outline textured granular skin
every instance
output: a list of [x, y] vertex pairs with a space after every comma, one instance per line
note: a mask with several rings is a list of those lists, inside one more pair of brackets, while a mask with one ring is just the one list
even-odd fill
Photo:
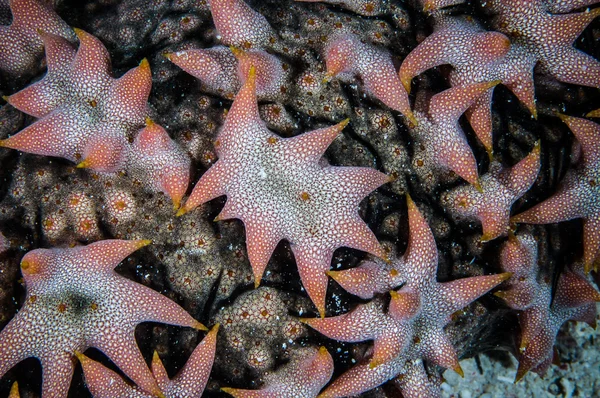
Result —
[[[226, 202], [221, 197], [191, 211], [194, 217], [176, 217], [169, 197], [153, 191], [133, 176], [124, 173], [108, 176], [78, 169], [68, 161], [1, 149], [0, 154], [0, 231], [11, 246], [0, 255], [0, 325], [13, 318], [26, 297], [19, 271], [19, 258], [34, 248], [85, 244], [108, 238], [153, 240], [153, 245], [122, 263], [116, 271], [173, 299], [206, 326], [221, 322], [214, 370], [204, 395], [221, 397], [220, 387], [260, 388], [265, 373], [284, 365], [299, 347], [325, 345], [336, 363], [336, 377], [369, 354], [369, 343], [350, 344], [329, 340], [297, 321], [297, 317], [318, 316], [302, 286], [289, 244], [280, 242], [268, 264], [260, 288], [256, 289], [245, 243], [244, 226], [239, 220], [212, 222]], [[323, 56], [329, 35], [347, 32], [390, 53], [396, 69], [411, 50], [432, 32], [433, 24], [420, 11], [418, 2], [388, 1], [379, 16], [366, 18], [347, 9], [331, 5], [271, 0], [246, 2], [267, 20], [273, 30], [256, 41], [281, 61], [286, 72], [278, 92], [259, 104], [259, 111], [268, 128], [285, 138], [350, 119], [350, 124], [328, 149], [325, 156], [330, 165], [372, 167], [394, 178], [362, 201], [359, 213], [392, 258], [404, 253], [409, 235], [404, 194], [411, 193], [434, 234], [439, 254], [438, 281], [443, 282], [459, 278], [499, 272], [500, 240], [482, 245], [480, 224], [460, 222], [451, 217], [441, 195], [464, 183], [452, 172], [439, 174], [430, 166], [434, 155], [413, 139], [403, 116], [367, 94], [362, 81], [333, 80], [325, 84], [326, 67]], [[102, 40], [111, 55], [114, 77], [119, 77], [147, 57], [152, 70], [149, 117], [164, 128], [192, 161], [191, 179], [192, 184], [219, 159], [213, 144], [232, 104], [231, 98], [209, 90], [163, 56], [178, 51], [209, 48], [220, 44], [207, 0], [102, 0], [85, 2], [56, 0], [56, 12], [71, 26], [79, 27]], [[537, 121], [507, 88], [496, 87], [492, 112], [495, 160], [512, 167], [531, 151], [539, 137], [543, 137], [540, 173], [533, 187], [513, 204], [513, 215], [555, 192], [571, 163], [572, 133], [554, 117], [554, 109], [580, 117], [600, 102], [598, 89], [568, 85], [536, 73]], [[461, 358], [494, 349], [512, 350], [517, 319], [498, 298], [489, 295], [459, 313], [445, 330]], [[196, 332], [157, 324], [143, 324], [135, 330], [138, 343], [147, 361], [157, 349], [169, 373], [181, 368], [199, 340]], [[581, 256], [581, 220], [554, 225], [527, 227], [538, 239], [540, 260], [551, 276]], [[7, 396], [11, 382], [18, 379], [22, 397], [38, 397], [42, 368], [32, 359], [15, 366], [0, 382], [0, 396]], [[409, 97], [416, 110], [434, 95], [448, 87], [444, 79], [451, 69], [441, 66], [414, 78], [419, 90]], [[361, 302], [330, 280], [326, 303], [327, 316], [343, 314]], [[8, 106], [0, 107], [0, 140], [21, 130], [35, 120]], [[33, 78], [12, 79], [0, 74], [0, 95], [10, 95], [43, 76], [45, 63], [40, 59], [28, 72]], [[463, 117], [460, 125], [474, 154], [480, 175], [490, 168], [487, 152]], [[574, 45], [597, 59], [600, 55], [600, 22], [595, 20]], [[332, 270], [356, 267], [367, 254], [344, 247], [333, 254]], [[80, 370], [76, 370], [69, 396], [89, 398]], [[491, 19], [476, 7], [461, 5], [457, 7], [488, 27]], [[363, 394], [367, 397], [392, 397], [398, 391], [388, 385]], [[0, 4], [0, 23], [8, 23], [10, 14]], [[98, 352], [90, 353], [96, 359], [104, 359]]]

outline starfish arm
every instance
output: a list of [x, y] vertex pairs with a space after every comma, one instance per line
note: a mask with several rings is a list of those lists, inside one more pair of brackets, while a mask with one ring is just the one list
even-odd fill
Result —
[[221, 40], [224, 44], [244, 48], [253, 48], [266, 46], [273, 35], [272, 29], [264, 16], [255, 11], [242, 0], [214, 0], [209, 3], [213, 19]]
[[402, 393], [403, 398], [441, 398], [439, 383], [431, 381], [424, 367], [422, 359], [408, 362], [404, 365], [403, 372], [394, 380], [395, 384]]
[[232, 52], [226, 47], [218, 46], [208, 49], [198, 49], [174, 52], [166, 55], [169, 60], [189, 74], [197, 78], [211, 90], [222, 92], [226, 96], [231, 95], [239, 89], [240, 83], [236, 73], [236, 59]]
[[426, 336], [422, 336], [421, 341], [421, 349], [423, 352], [423, 358], [439, 366], [449, 369], [451, 369], [460, 374], [463, 373], [459, 363], [457, 354], [451, 341], [442, 329], [435, 329], [429, 331]]
[[491, 109], [493, 92], [492, 90], [488, 90], [475, 100], [472, 106], [466, 110], [465, 115], [476, 134], [478, 138], [484, 146], [489, 154], [491, 154], [493, 149], [492, 126], [492, 116]]
[[74, 30], [79, 38], [80, 44], [73, 62], [72, 72], [72, 78], [74, 82], [78, 82], [81, 86], [82, 95], [86, 95], [91, 96], [90, 100], [95, 100], [94, 96], [98, 94], [100, 87], [107, 89], [112, 79], [111, 74], [110, 56], [107, 50], [99, 39], [79, 29]]
[[434, 121], [439, 124], [454, 125], [460, 117], [473, 103], [479, 96], [499, 83], [499, 81], [490, 82], [476, 83], [453, 87], [433, 96], [430, 103], [429, 113]]
[[266, 219], [254, 221], [246, 220], [244, 223], [246, 230], [246, 241], [248, 256], [255, 278], [255, 288], [259, 285], [265, 270], [273, 252], [282, 238], [282, 237], [274, 223], [270, 222]]
[[479, 186], [479, 177], [477, 169], [477, 162], [474, 156], [471, 148], [462, 132], [456, 123], [452, 126], [448, 126], [448, 130], [445, 131], [445, 136], [440, 137], [441, 144], [437, 149], [437, 161], [443, 166], [453, 171], [470, 184], [474, 186]]
[[72, 61], [75, 55], [75, 51], [71, 43], [63, 37], [41, 32], [40, 34], [44, 42], [48, 71], [46, 75], [43, 79], [8, 97], [8, 102], [13, 106], [21, 111], [38, 118], [42, 117], [48, 114], [58, 106], [64, 102], [65, 98], [57, 88], [57, 80], [62, 79], [69, 69]]
[[573, 172], [568, 172], [558, 190], [554, 195], [530, 209], [511, 218], [512, 222], [522, 223], [539, 224], [555, 223], [582, 217], [585, 215], [580, 202], [580, 189], [577, 185], [577, 178]]
[[304, 318], [302, 321], [321, 333], [330, 338], [346, 342], [359, 342], [378, 338], [385, 326], [392, 327], [386, 315], [381, 312], [381, 304], [377, 302], [371, 302], [366, 304], [360, 305], [348, 313], [333, 317], [323, 318]]
[[381, 335], [374, 340], [373, 354], [370, 361], [370, 366], [374, 367], [391, 362], [400, 355], [407, 347], [410, 342], [410, 337], [407, 330], [401, 327], [399, 328], [386, 328]]
[[552, 348], [554, 344], [558, 328], [555, 329], [542, 324], [535, 328], [525, 328], [522, 323], [522, 340], [520, 349], [519, 364], [516, 377], [517, 382], [530, 370], [535, 368], [547, 360], [552, 357]]
[[[182, 370], [173, 380], [170, 386], [164, 392], [169, 396], [179, 396], [191, 398], [200, 398], [208, 380], [211, 372], [215, 354], [218, 330], [220, 325], [215, 325], [202, 341], [195, 349]], [[152, 368], [155, 375], [154, 368], [154, 359]], [[160, 386], [160, 379], [157, 378]]]
[[256, 67], [256, 86], [257, 96], [261, 97], [266, 96], [278, 96], [281, 92], [281, 88], [284, 83], [284, 68], [282, 63], [279, 58], [264, 51], [260, 50], [255, 50], [245, 51], [232, 47], [232, 51], [237, 60], [237, 75], [239, 80], [244, 83], [252, 67]]
[[489, 206], [478, 210], [477, 215], [482, 225], [482, 232], [481, 241], [486, 242], [495, 239], [508, 233], [510, 228], [509, 224], [510, 212], [508, 208], [493, 207]]
[[388, 309], [388, 314], [394, 319], [398, 321], [408, 321], [415, 317], [421, 309], [421, 294], [413, 288], [404, 286], [400, 291], [390, 291], [391, 298]]
[[116, 80], [110, 88], [110, 92], [106, 106], [110, 115], [118, 115], [119, 120], [124, 120], [130, 123], [142, 124], [147, 114], [147, 102], [150, 92], [152, 84], [152, 79], [150, 66], [147, 60], [143, 59], [138, 67], [131, 69], [124, 75], [120, 78]]
[[82, 366], [84, 372], [85, 382], [87, 387], [94, 398], [132, 397], [142, 395], [141, 391], [135, 395], [135, 388], [126, 383], [122, 377], [115, 372], [107, 368], [99, 362], [93, 360], [82, 354], [76, 354]]
[[598, 3], [598, 0], [554, 0], [546, 2], [546, 6], [549, 12], [558, 14], [562, 13], [566, 13], [585, 7]]
[[105, 354], [115, 365], [141, 388], [148, 393], [158, 395], [162, 394], [137, 345], [134, 334], [134, 327], [129, 330], [117, 329], [108, 334], [101, 336], [97, 336], [89, 341], [89, 345], [97, 348]]
[[127, 292], [128, 297], [131, 304], [127, 305], [129, 314], [125, 313], [121, 316], [128, 319], [133, 325], [142, 322], [155, 322], [164, 323], [172, 325], [192, 327], [201, 330], [206, 330], [206, 328], [192, 317], [181, 307], [173, 301], [148, 287], [139, 284], [125, 279], [119, 276], [116, 276], [117, 289], [121, 292]]
[[347, 233], [342, 236], [340, 242], [340, 246], [348, 247], [367, 252], [380, 258], [385, 258], [385, 253], [381, 245], [374, 234], [371, 230], [357, 214], [352, 220], [352, 218], [346, 222], [338, 224], [342, 228], [342, 224]]
[[62, 157], [73, 161], [76, 160], [75, 153], [82, 151], [82, 142], [78, 139], [70, 140], [66, 137], [73, 131], [81, 127], [72, 117], [63, 113], [55, 111], [12, 136], [6, 139], [0, 141], [0, 147], [6, 147], [33, 154], [51, 156]]
[[24, 320], [23, 313], [23, 309], [20, 316], [17, 314], [0, 332], [0, 378], [10, 369], [18, 363], [31, 356], [28, 350], [33, 344], [27, 336], [21, 331], [26, 329], [28, 325]]
[[11, 389], [8, 398], [20, 398], [18, 383], [18, 382], [15, 381], [11, 387]]
[[225, 188], [229, 183], [231, 176], [226, 164], [223, 161], [219, 160], [204, 173], [198, 182], [194, 187], [189, 197], [182, 208], [183, 213], [188, 212], [200, 205], [220, 196], [222, 196], [226, 194]]
[[582, 164], [584, 169], [592, 169], [600, 166], [600, 146], [598, 143], [598, 138], [600, 135], [600, 124], [581, 118], [577, 118], [565, 115], [560, 115], [561, 120], [566, 123], [577, 139], [581, 146], [583, 154]]
[[553, 304], [553, 308], [576, 308], [600, 302], [600, 294], [587, 280], [571, 270], [567, 270], [561, 274], [556, 291], [555, 298]]
[[583, 228], [584, 258], [585, 271], [588, 272], [600, 255], [600, 213], [585, 219]]
[[357, 267], [341, 271], [329, 271], [327, 274], [339, 284], [348, 292], [364, 299], [368, 299], [373, 297], [374, 293], [383, 293], [400, 285], [403, 282], [397, 277], [393, 277], [398, 275], [397, 271], [392, 272], [381, 261], [373, 262], [368, 261]]
[[423, 6], [423, 11], [428, 12], [455, 5], [464, 3], [467, 0], [420, 0]]
[[372, 168], [364, 167], [334, 167], [330, 166], [323, 169], [323, 171], [327, 176], [333, 186], [332, 189], [336, 189], [345, 194], [350, 198], [345, 200], [351, 200], [350, 204], [357, 207], [363, 199], [373, 191], [382, 185], [390, 181], [388, 176]]
[[42, 398], [65, 398], [67, 397], [73, 374], [75, 366], [74, 364], [74, 360], [71, 353], [54, 353], [51, 360], [46, 360], [42, 359], [41, 362], [43, 368], [42, 387]]
[[600, 8], [595, 8], [585, 12], [565, 14], [555, 15], [550, 15], [546, 27], [554, 39], [558, 41], [558, 45], [569, 46], [578, 38], [589, 23], [593, 21], [596, 17], [600, 15]]
[[325, 153], [326, 150], [348, 123], [348, 119], [342, 122], [332, 126], [316, 130], [293, 137], [286, 140], [286, 152], [288, 152], [290, 157], [294, 157], [305, 162], [318, 162]]
[[537, 112], [535, 98], [534, 75], [534, 68], [537, 62], [537, 57], [520, 44], [513, 44], [509, 52], [501, 64], [498, 68], [502, 82], [505, 86], [511, 90], [528, 109], [533, 116], [537, 118]]
[[392, 62], [390, 55], [388, 54], [375, 53], [376, 49], [372, 49], [371, 61], [364, 66], [366, 70], [360, 72], [366, 91], [370, 94], [381, 101], [387, 106], [401, 113], [405, 116], [415, 125], [416, 121], [412, 112], [409, 101], [407, 91], [400, 80]]
[[370, 390], [382, 384], [396, 376], [398, 373], [397, 364], [393, 363], [386, 363], [372, 368], [369, 363], [365, 363], [355, 366], [347, 371], [331, 383], [317, 398], [338, 398], [358, 395], [363, 392]]
[[600, 107], [599, 109], [593, 110], [586, 114], [586, 117], [591, 118], [600, 118]]
[[235, 388], [223, 387], [221, 390], [225, 392], [235, 398], [277, 398], [281, 396], [281, 393], [278, 391], [271, 391], [271, 389], [253, 390], [239, 389]]
[[77, 247], [67, 252], [72, 261], [91, 259], [94, 261], [86, 261], [85, 264], [91, 271], [109, 273], [120, 263], [126, 258], [134, 252], [151, 243], [149, 240], [104, 240], [84, 246]]
[[501, 283], [509, 278], [513, 274], [509, 273], [503, 273], [499, 274], [464, 278], [448, 282], [438, 284], [438, 288], [443, 302], [443, 311], [449, 315], [463, 308]]
[[544, 60], [543, 64], [550, 74], [558, 80], [567, 83], [600, 88], [600, 62], [593, 57], [579, 50], [572, 47], [562, 47], [557, 50], [555, 55]]
[[152, 360], [151, 365], [151, 371], [158, 385], [162, 391], [166, 391], [171, 381], [169, 378], [168, 373], [163, 364], [159, 356], [157, 351], [154, 351]]
[[113, 173], [122, 169], [125, 165], [128, 152], [130, 148], [126, 137], [121, 129], [106, 128], [92, 132], [84, 145], [82, 153], [82, 161], [78, 163], [77, 168], [86, 168], [107, 173]]
[[322, 317], [325, 315], [325, 306], [328, 278], [326, 273], [330, 267], [333, 251], [323, 247], [319, 244], [312, 246], [308, 241], [306, 244], [300, 245], [292, 243], [291, 248], [295, 258], [302, 283], [306, 291]]
[[409, 224], [409, 236], [407, 249], [402, 259], [402, 268], [409, 270], [412, 275], [417, 274], [421, 277], [433, 277], [437, 274], [438, 254], [434, 237], [429, 226], [416, 205], [411, 198], [407, 195], [407, 201]]
[[529, 154], [514, 166], [500, 174], [499, 179], [514, 195], [515, 199], [520, 197], [531, 188], [538, 175], [540, 167], [540, 144], [538, 142], [530, 154]]

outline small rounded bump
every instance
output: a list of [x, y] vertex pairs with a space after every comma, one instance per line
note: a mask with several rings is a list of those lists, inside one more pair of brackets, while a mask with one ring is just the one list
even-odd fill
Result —
[[76, 168], [82, 169], [89, 168], [91, 165], [91, 161], [88, 159], [86, 159], [76, 165]]
[[464, 372], [462, 368], [458, 362], [455, 367], [453, 369], [455, 372], [461, 376], [461, 378], [464, 378]]

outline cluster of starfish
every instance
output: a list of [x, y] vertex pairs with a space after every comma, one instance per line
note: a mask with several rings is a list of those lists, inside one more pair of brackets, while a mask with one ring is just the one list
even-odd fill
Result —
[[[99, 40], [77, 28], [73, 34], [50, 8], [31, 0], [12, 1], [13, 24], [0, 30], [0, 47], [14, 45], [13, 58], [0, 57], [0, 67], [15, 74], [35, 61], [44, 46], [48, 72], [43, 79], [7, 98], [8, 103], [38, 120], [15, 135], [0, 141], [0, 146], [72, 160], [80, 167], [108, 173], [125, 170], [171, 197], [180, 216], [198, 217], [197, 207], [222, 195], [228, 199], [216, 221], [237, 218], [244, 223], [248, 256], [257, 287], [280, 240], [289, 242], [304, 287], [321, 318], [306, 318], [302, 321], [329, 338], [347, 342], [373, 341], [373, 347], [362, 360], [319, 393], [333, 375], [333, 360], [325, 348], [299, 349], [287, 365], [265, 377], [261, 390], [222, 389], [233, 396], [340, 397], [358, 394], [393, 380], [405, 397], [438, 396], [439, 382], [428, 369], [434, 364], [463, 373], [450, 337], [444, 331], [453, 314], [507, 280], [506, 288], [497, 294], [520, 313], [521, 333], [519, 380], [529, 369], [542, 373], [548, 368], [558, 328], [568, 319], [592, 322], [600, 295], [583, 275], [598, 266], [600, 250], [600, 125], [584, 119], [560, 115], [578, 140], [581, 153], [554, 196], [511, 219], [511, 206], [532, 187], [539, 173], [541, 144], [511, 168], [494, 161], [480, 178], [475, 157], [458, 122], [463, 112], [491, 157], [493, 152], [491, 101], [495, 85], [506, 84], [536, 117], [532, 70], [537, 63], [543, 71], [563, 82], [599, 87], [600, 63], [572, 47], [572, 42], [600, 10], [560, 15], [547, 12], [567, 12], [594, 1], [559, 2], [492, 0], [486, 7], [497, 14], [493, 24], [500, 32], [488, 32], [471, 20], [435, 12], [435, 31], [409, 54], [397, 73], [390, 54], [347, 32], [331, 37], [323, 48], [327, 81], [335, 77], [347, 83], [359, 79], [365, 92], [408, 119], [412, 138], [428, 152], [435, 169], [450, 169], [468, 183], [442, 194], [442, 204], [454, 217], [481, 221], [483, 242], [508, 235], [512, 223], [553, 223], [582, 217], [584, 230], [583, 267], [573, 266], [560, 276], [555, 292], [537, 267], [537, 249], [530, 235], [510, 236], [501, 255], [505, 273], [473, 277], [437, 282], [438, 253], [433, 233], [415, 203], [407, 195], [409, 242], [403, 257], [389, 259], [372, 231], [359, 216], [359, 202], [391, 178], [372, 168], [330, 166], [322, 156], [349, 121], [287, 138], [272, 133], [259, 116], [258, 99], [277, 98], [288, 73], [281, 59], [266, 51], [278, 38], [266, 19], [241, 0], [211, 0], [212, 18], [223, 46], [166, 53], [167, 59], [201, 80], [207, 90], [234, 100], [214, 145], [219, 159], [204, 173], [180, 209], [189, 181], [190, 161], [164, 129], [148, 118], [147, 101], [151, 87], [151, 72], [147, 60], [118, 79], [112, 77], [109, 53]], [[0, 333], [0, 376], [26, 357], [38, 357], [43, 367], [42, 395], [46, 398], [67, 396], [76, 356], [81, 363], [89, 389], [95, 397], [157, 397], [201, 396], [208, 379], [216, 350], [217, 324], [205, 337], [177, 376], [171, 380], [156, 353], [150, 370], [136, 344], [133, 331], [140, 322], [152, 321], [207, 330], [183, 309], [159, 293], [114, 273], [116, 264], [150, 242], [107, 240], [80, 247], [30, 250], [22, 259], [21, 269], [28, 292], [21, 310]], [[408, 96], [414, 76], [440, 64], [451, 64], [450, 89], [432, 96], [425, 109], [412, 110]], [[325, 318], [329, 276], [349, 292], [369, 301], [342, 315]], [[340, 247], [358, 249], [379, 258], [345, 271], [330, 271], [333, 252]], [[385, 1], [340, 1], [342, 6], [365, 16], [383, 13]], [[130, 385], [119, 374], [82, 354], [90, 346], [102, 351], [135, 385]], [[423, 6], [429, 11], [461, 2], [427, 0]]]

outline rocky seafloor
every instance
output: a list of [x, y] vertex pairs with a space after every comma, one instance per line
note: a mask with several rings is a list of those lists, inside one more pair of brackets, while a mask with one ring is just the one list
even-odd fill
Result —
[[[154, 244], [132, 255], [116, 271], [175, 300], [196, 319], [207, 325], [221, 324], [214, 367], [204, 396], [227, 396], [218, 390], [225, 386], [258, 388], [264, 373], [280, 367], [299, 346], [324, 345], [335, 359], [334, 379], [363, 357], [370, 343], [349, 344], [328, 339], [296, 320], [300, 316], [318, 316], [304, 291], [288, 243], [279, 243], [257, 290], [246, 253], [243, 224], [237, 220], [213, 222], [225, 200], [220, 198], [182, 217], [176, 217], [169, 198], [146, 189], [134, 179], [122, 174], [108, 178], [76, 167], [69, 161], [0, 148], [0, 230], [9, 240], [10, 248], [0, 255], [0, 326], [8, 322], [22, 305], [25, 291], [19, 272], [19, 261], [26, 252], [36, 248], [78, 245], [109, 238], [150, 239]], [[367, 18], [336, 6], [266, 0], [247, 2], [267, 19], [279, 36], [272, 52], [290, 68], [284, 87], [279, 96], [260, 103], [261, 116], [275, 133], [289, 137], [350, 118], [350, 124], [325, 154], [332, 165], [373, 167], [395, 177], [394, 181], [379, 188], [361, 203], [360, 215], [391, 253], [404, 253], [408, 238], [405, 193], [411, 193], [434, 233], [439, 253], [438, 281], [500, 272], [499, 251], [506, 237], [482, 244], [479, 224], [452, 219], [440, 200], [443, 193], [462, 183], [454, 174], [428, 180], [415, 159], [415, 145], [399, 113], [364, 95], [359, 84], [319, 83], [325, 67], [321, 55], [328, 36], [340, 23], [365, 40], [389, 49], [397, 64], [431, 32], [431, 20], [411, 1], [388, 1], [385, 14]], [[232, 102], [206, 90], [201, 83], [164, 58], [164, 54], [188, 48], [207, 48], [219, 43], [206, 0], [63, 1], [56, 1], [55, 10], [69, 25], [80, 28], [99, 38], [109, 50], [115, 76], [119, 76], [146, 58], [151, 62], [153, 85], [149, 100], [151, 119], [164, 127], [192, 158], [191, 186], [217, 158], [212, 144]], [[477, 357], [466, 364], [464, 381], [447, 371], [442, 388], [444, 396], [599, 396], [600, 386], [592, 376], [599, 368], [597, 337], [586, 325], [573, 336], [572, 326], [564, 326], [557, 341], [562, 367], [552, 367], [545, 379], [531, 373], [514, 386], [515, 361], [511, 359], [519, 327], [517, 316], [500, 298], [488, 294], [469, 306], [446, 328], [461, 358]], [[515, 203], [511, 214], [517, 214], [554, 192], [570, 165], [573, 134], [555, 118], [555, 111], [579, 117], [600, 106], [599, 89], [564, 84], [542, 74], [535, 74], [538, 120], [534, 120], [509, 90], [501, 86], [495, 89], [493, 107], [494, 153], [503, 164], [513, 165], [526, 155], [538, 139], [542, 139], [541, 171], [533, 188]], [[534, 234], [540, 245], [540, 262], [555, 279], [564, 267], [582, 257], [581, 219], [557, 224], [519, 227]], [[170, 372], [181, 368], [201, 337], [196, 331], [146, 322], [135, 330], [138, 344], [148, 360], [156, 349]], [[41, 367], [35, 359], [27, 359], [11, 370], [0, 382], [0, 397], [8, 396], [12, 382], [18, 379], [22, 397], [37, 397], [41, 387]], [[327, 298], [327, 316], [342, 314], [362, 302], [330, 280]], [[7, 104], [0, 107], [0, 139], [15, 133], [35, 120]], [[437, 93], [448, 87], [445, 78], [449, 69], [440, 66], [420, 76], [412, 100], [421, 93]], [[597, 18], [576, 41], [575, 46], [600, 60], [600, 22]], [[44, 75], [42, 63], [28, 75], [15, 80], [2, 75], [0, 94], [9, 96]], [[361, 251], [344, 248], [335, 251], [332, 269], [355, 267], [367, 256]], [[476, 157], [481, 175], [489, 166], [488, 155], [464, 119], [461, 124]], [[470, 15], [486, 24], [489, 19], [475, 3], [456, 6], [453, 13]], [[78, 366], [69, 396], [90, 397]], [[134, 204], [128, 213], [117, 212], [110, 204], [115, 195], [124, 195]], [[365, 393], [364, 397], [394, 397], [400, 394], [390, 385]], [[0, 9], [0, 24], [9, 24], [10, 15], [5, 6]], [[89, 350], [90, 358], [107, 361], [100, 352]]]

